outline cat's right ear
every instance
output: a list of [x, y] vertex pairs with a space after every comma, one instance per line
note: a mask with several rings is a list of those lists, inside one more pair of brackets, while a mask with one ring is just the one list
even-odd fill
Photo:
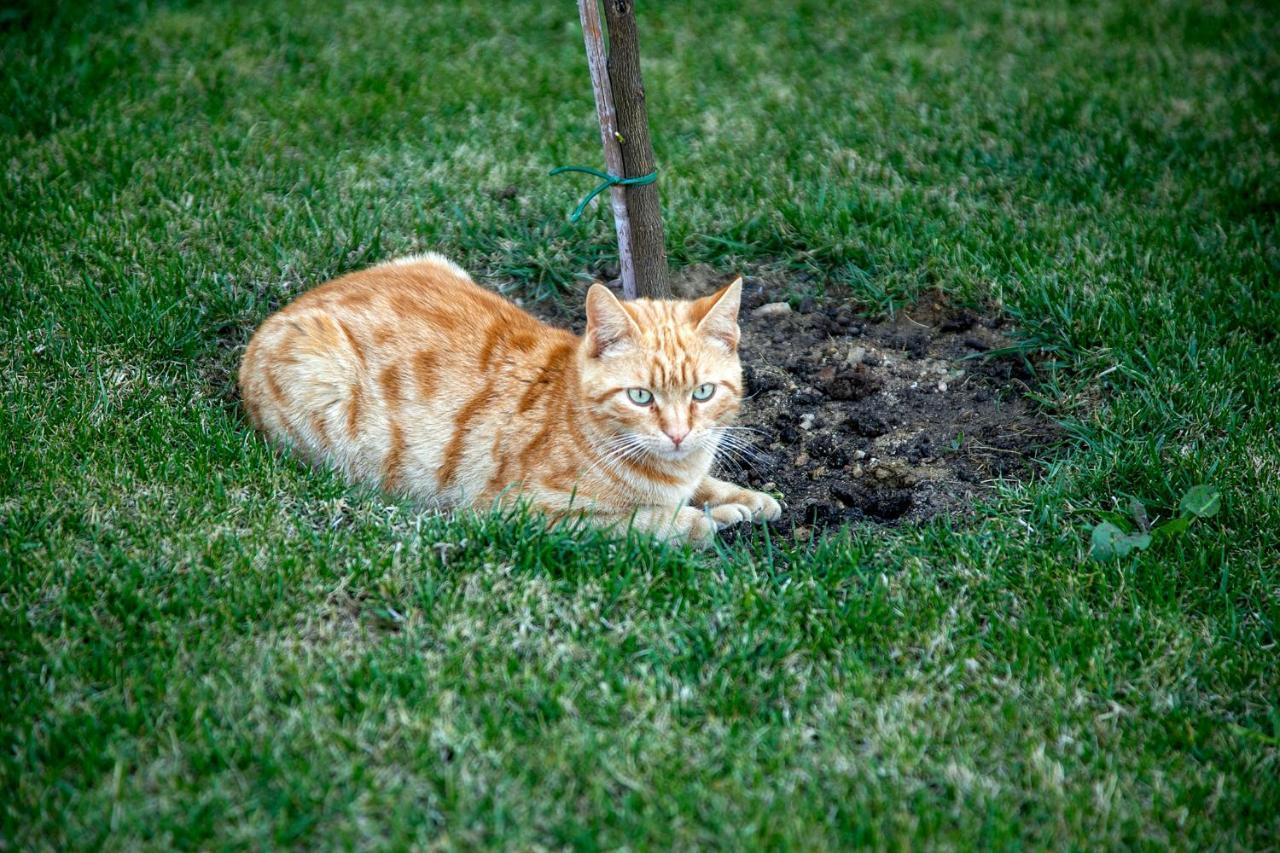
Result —
[[586, 336], [590, 342], [590, 354], [594, 358], [617, 354], [632, 346], [637, 331], [629, 314], [623, 305], [607, 287], [597, 281], [588, 291], [586, 302]]

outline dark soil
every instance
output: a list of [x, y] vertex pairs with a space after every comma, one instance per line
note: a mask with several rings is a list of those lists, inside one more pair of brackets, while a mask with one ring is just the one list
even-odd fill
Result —
[[[767, 300], [779, 290], [748, 279], [740, 322], [746, 397], [738, 423], [749, 428], [755, 454], [721, 460], [718, 476], [783, 496], [784, 516], [773, 526], [776, 532], [807, 538], [822, 528], [853, 522], [893, 523], [923, 520], [939, 514], [963, 514], [1000, 479], [1024, 479], [1032, 473], [1032, 459], [1057, 439], [1056, 427], [1026, 397], [1032, 377], [1022, 357], [995, 354], [1012, 342], [1002, 333], [1003, 319], [950, 306], [939, 296], [884, 320], [871, 320], [841, 301], [805, 299], [796, 310]], [[711, 292], [708, 286], [696, 286], [695, 293]]]
[[780, 529], [804, 536], [816, 528], [857, 521], [892, 522], [921, 520], [943, 513], [963, 513], [999, 479], [1024, 479], [1032, 473], [1031, 459], [1056, 438], [1056, 428], [1026, 397], [1032, 377], [1022, 357], [986, 355], [1009, 345], [999, 317], [986, 317], [933, 298], [884, 321], [870, 321], [842, 302], [805, 300], [796, 311], [769, 302], [758, 284], [744, 293], [741, 352], [747, 393], [739, 423], [757, 430], [755, 444], [763, 453], [752, 465], [725, 460], [721, 474], [785, 497]]

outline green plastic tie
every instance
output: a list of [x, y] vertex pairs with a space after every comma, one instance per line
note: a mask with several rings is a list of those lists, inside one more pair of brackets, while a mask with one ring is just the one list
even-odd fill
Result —
[[595, 187], [580, 203], [570, 217], [571, 221], [576, 222], [580, 219], [587, 205], [600, 193], [614, 186], [636, 186], [654, 183], [657, 178], [657, 170], [643, 176], [624, 178], [591, 168], [578, 166], [561, 166], [550, 171], [549, 175], [553, 176], [568, 172], [578, 172], [593, 175], [602, 179], [602, 183]]

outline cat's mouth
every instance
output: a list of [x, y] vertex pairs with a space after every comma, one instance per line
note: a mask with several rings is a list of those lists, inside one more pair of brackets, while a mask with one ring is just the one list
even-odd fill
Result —
[[702, 449], [701, 443], [686, 441], [681, 443], [678, 447], [670, 445], [656, 447], [651, 450], [653, 456], [669, 461], [679, 461], [687, 459]]
[[650, 435], [633, 435], [613, 439], [612, 443], [616, 456], [618, 447], [624, 448], [619, 455], [623, 458], [644, 459], [666, 462], [680, 462], [685, 461], [707, 450], [705, 435], [687, 438], [677, 446], [664, 436], [660, 438]]

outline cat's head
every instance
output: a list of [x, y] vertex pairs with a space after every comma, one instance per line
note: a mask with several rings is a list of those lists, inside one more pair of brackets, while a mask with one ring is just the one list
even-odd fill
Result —
[[586, 300], [587, 324], [582, 348], [581, 379], [587, 412], [594, 425], [608, 436], [616, 453], [676, 460], [717, 449], [722, 429], [730, 424], [738, 412], [742, 391], [742, 374], [738, 354], [741, 278], [714, 294], [694, 301], [638, 299], [622, 303], [602, 284], [592, 285]]

